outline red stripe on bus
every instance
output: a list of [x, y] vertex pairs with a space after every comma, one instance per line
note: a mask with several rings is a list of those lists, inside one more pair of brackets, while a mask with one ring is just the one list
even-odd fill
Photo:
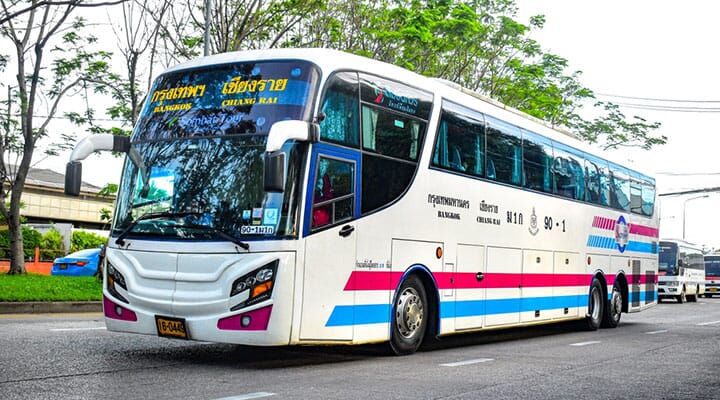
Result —
[[[482, 273], [482, 279], [478, 280], [477, 273], [466, 273], [438, 272], [433, 274], [437, 285], [439, 289], [489, 289], [531, 287], [558, 287], [589, 286], [592, 278], [591, 274], [546, 274]], [[343, 290], [347, 291], [393, 290], [397, 288], [404, 272], [374, 271], [353, 271], [350, 276]], [[630, 284], [638, 284], [657, 283], [657, 275], [650, 282], [647, 275], [641, 275], [635, 276], [629, 275], [625, 277]], [[612, 286], [615, 280], [615, 276], [606, 276], [608, 286]]]
[[[553, 287], [588, 286], [593, 275], [585, 274], [542, 274], [482, 273], [482, 279], [478, 280], [477, 273], [465, 273], [439, 272], [433, 274], [439, 289], [511, 288], [524, 287]], [[343, 290], [350, 291], [377, 290], [392, 290], [396, 289], [403, 275], [403, 272], [393, 272], [353, 271]]]

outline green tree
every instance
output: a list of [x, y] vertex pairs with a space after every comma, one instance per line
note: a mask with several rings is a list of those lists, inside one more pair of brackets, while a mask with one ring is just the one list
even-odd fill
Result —
[[94, 233], [80, 230], [75, 230], [77, 231], [73, 231], [71, 239], [71, 247], [70, 251], [73, 252], [84, 249], [96, 248], [107, 243], [107, 238], [101, 236]]
[[63, 255], [65, 252], [65, 248], [62, 234], [56, 229], [53, 227], [42, 235], [40, 245], [40, 260], [52, 260]]
[[543, 120], [553, 127], [569, 129], [582, 139], [610, 148], [622, 146], [637, 146], [648, 148], [666, 141], [665, 136], [651, 136], [651, 131], [659, 127], [659, 123], [649, 123], [639, 116], [629, 120], [613, 104], [595, 103], [594, 114], [601, 114], [593, 120], [585, 120], [580, 113], [584, 104], [595, 99], [594, 93], [580, 83], [581, 71], [567, 73], [568, 63], [565, 58], [542, 51], [541, 45], [529, 36], [531, 30], [543, 28], [545, 16], [532, 16], [526, 25], [515, 20], [517, 10], [514, 0], [415, 0], [409, 1], [329, 0], [317, 12], [310, 15], [282, 45], [330, 47], [372, 57], [410, 69], [421, 74], [449, 80]]
[[[7, 109], [0, 121], [3, 136], [0, 142], [0, 175], [3, 181], [0, 197], [4, 199], [10, 197], [9, 206], [0, 201], [0, 212], [7, 221], [10, 237], [10, 274], [24, 273], [24, 250], [20, 220], [20, 200], [35, 150], [41, 150], [40, 141], [48, 136], [48, 126], [58, 113], [63, 99], [72, 94], [78, 94], [85, 99], [92, 88], [91, 83], [102, 79], [109, 71], [108, 61], [110, 53], [100, 50], [92, 50], [97, 38], [82, 31], [86, 22], [80, 17], [71, 22], [70, 18], [78, 8], [103, 6], [121, 3], [122, 0], [109, 2], [95, 3], [80, 0], [59, 2], [33, 1], [25, 2], [0, 0], [0, 52], [14, 49], [14, 55], [4, 54], [0, 57], [0, 68], [3, 72], [9, 65], [13, 67], [16, 82], [3, 82], [0, 101]], [[73, 134], [63, 134], [43, 149], [47, 155], [57, 154], [58, 149], [68, 148], [73, 138]], [[75, 122], [82, 123], [93, 119], [94, 111], [86, 99], [82, 112], [66, 113], [66, 117]], [[46, 60], [46, 52], [53, 50], [55, 58]]]

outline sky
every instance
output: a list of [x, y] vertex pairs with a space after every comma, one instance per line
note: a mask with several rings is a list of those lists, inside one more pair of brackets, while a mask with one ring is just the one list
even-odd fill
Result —
[[[715, 43], [720, 36], [720, 24], [716, 23], [720, 7], [712, 0], [690, 0], [682, 2], [663, 0], [606, 0], [602, 1], [560, 0], [516, 0], [519, 22], [527, 22], [532, 15], [545, 15], [546, 23], [542, 29], [534, 31], [531, 35], [545, 51], [566, 58], [572, 71], [582, 70], [581, 83], [595, 92], [599, 100], [654, 107], [662, 110], [654, 110], [624, 107], [620, 108], [626, 116], [638, 115], [652, 122], [662, 122], [655, 134], [668, 136], [668, 144], [646, 151], [638, 148], [611, 152], [612, 156], [630, 166], [656, 177], [659, 194], [695, 189], [720, 187], [720, 80], [717, 75], [720, 70], [720, 54]], [[660, 196], [660, 237], [683, 238], [708, 247], [720, 248], [720, 192], [677, 196]], [[688, 108], [706, 109], [702, 112], [688, 112]], [[685, 109], [681, 113], [667, 109]], [[685, 101], [654, 101], [649, 99]]]
[[[717, 22], [718, 8], [713, 0], [689, 0], [682, 2], [663, 0], [606, 0], [602, 1], [572, 0], [515, 0], [518, 7], [517, 21], [527, 23], [531, 15], [546, 15], [545, 27], [530, 34], [545, 51], [566, 58], [571, 66], [567, 73], [577, 70], [582, 71], [580, 83], [594, 91], [600, 100], [655, 107], [663, 110], [653, 110], [622, 107], [626, 116], [638, 115], [652, 122], [659, 121], [663, 124], [654, 134], [668, 136], [668, 143], [648, 151], [636, 148], [611, 152], [614, 159], [655, 177], [661, 194], [693, 189], [720, 187], [720, 138], [720, 79], [716, 76], [720, 68], [720, 53], [715, 42], [720, 36], [720, 26]], [[702, 194], [660, 197], [660, 236], [668, 238], [682, 238], [712, 248], [720, 248], [720, 234], [715, 232], [720, 224], [720, 192]], [[84, 164], [84, 181], [101, 186], [109, 182], [119, 182], [122, 159], [109, 157], [105, 152], [102, 156], [93, 155]], [[63, 171], [68, 153], [59, 158], [49, 158], [39, 163], [38, 167]], [[705, 112], [688, 112], [688, 108], [702, 108]], [[667, 109], [685, 108], [683, 113]], [[650, 99], [685, 101], [655, 101]]]

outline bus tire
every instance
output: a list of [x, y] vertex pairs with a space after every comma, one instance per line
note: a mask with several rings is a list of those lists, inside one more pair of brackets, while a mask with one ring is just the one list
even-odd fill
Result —
[[680, 294], [676, 296], [677, 302], [681, 304], [686, 303], [687, 299], [685, 287], [683, 285], [683, 287]]
[[423, 341], [425, 334], [428, 321], [428, 309], [427, 296], [424, 285], [417, 275], [409, 275], [402, 283], [397, 292], [392, 311], [391, 325], [390, 347], [393, 353], [397, 355], [406, 355], [414, 353], [419, 347]]
[[602, 287], [598, 279], [594, 278], [590, 287], [588, 303], [588, 310], [583, 325], [584, 329], [592, 331], [597, 330], [600, 326], [603, 320], [604, 303], [605, 304]]
[[604, 311], [603, 318], [601, 326], [604, 328], [616, 328], [619, 324], [621, 318], [623, 303], [623, 299], [622, 292], [616, 283], [613, 287], [611, 298], [606, 303], [606, 307]]

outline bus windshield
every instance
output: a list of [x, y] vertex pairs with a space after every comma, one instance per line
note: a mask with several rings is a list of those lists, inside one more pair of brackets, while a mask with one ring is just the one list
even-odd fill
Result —
[[720, 277], [720, 256], [706, 256], [705, 259], [706, 276], [711, 277]]
[[[263, 156], [270, 126], [275, 122], [288, 119], [308, 120], [319, 73], [314, 66], [306, 62], [293, 61], [289, 62], [227, 64], [216, 67], [172, 72], [158, 78], [146, 102], [131, 141], [142, 161], [139, 166], [128, 157], [118, 195], [114, 234], [170, 237], [174, 239], [199, 240], [214, 240], [226, 238], [255, 238], [296, 237], [300, 168], [306, 149], [303, 143], [287, 142], [281, 150], [286, 153], [286, 187], [283, 193], [266, 193], [263, 189]], [[148, 174], [140, 173], [144, 167]]]
[[669, 245], [661, 243], [659, 249], [659, 267], [660, 275], [677, 275], [679, 271], [677, 264], [678, 256], [678, 250], [677, 246]]

